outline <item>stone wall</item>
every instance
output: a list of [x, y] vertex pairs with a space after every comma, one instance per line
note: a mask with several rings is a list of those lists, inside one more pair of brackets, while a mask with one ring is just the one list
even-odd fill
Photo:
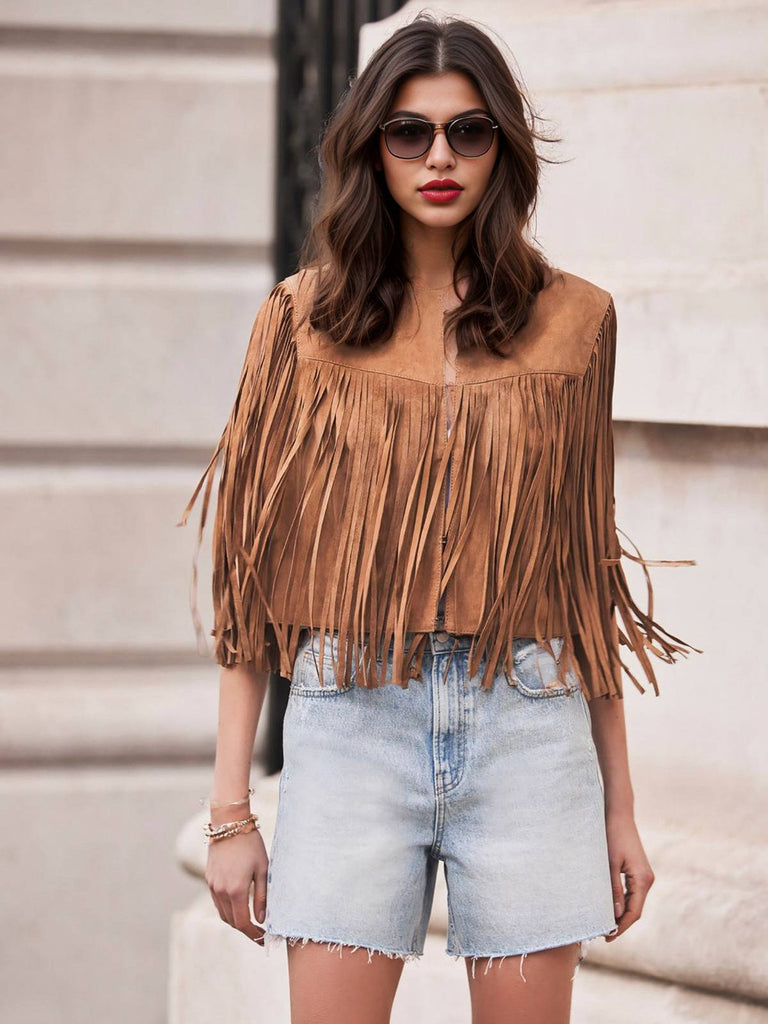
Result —
[[[5, 586], [0, 589], [0, 812], [6, 825], [0, 838], [3, 1019], [13, 1023], [162, 1022], [166, 1017], [170, 915], [201, 889], [177, 867], [175, 836], [209, 786], [215, 741], [218, 668], [198, 657], [187, 603], [198, 508], [183, 531], [175, 526], [225, 423], [256, 310], [272, 284], [275, 67], [271, 46], [277, 23], [275, 2], [95, 4], [79, 0], [2, 3], [0, 195], [1, 372], [0, 377], [0, 551]], [[201, 565], [200, 605], [206, 625], [211, 620], [204, 559]]]

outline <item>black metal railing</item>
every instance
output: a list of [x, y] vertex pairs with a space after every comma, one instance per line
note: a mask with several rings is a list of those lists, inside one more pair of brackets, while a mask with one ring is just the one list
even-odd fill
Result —
[[278, 73], [277, 117], [278, 132], [277, 151], [275, 269], [278, 280], [295, 272], [299, 251], [309, 224], [310, 206], [319, 186], [319, 170], [316, 151], [322, 128], [357, 70], [359, 30], [363, 24], [387, 17], [403, 6], [403, 0], [280, 0], [277, 41]]

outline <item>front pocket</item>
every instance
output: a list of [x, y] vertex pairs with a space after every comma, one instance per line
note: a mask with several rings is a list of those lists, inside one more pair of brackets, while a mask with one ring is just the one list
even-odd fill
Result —
[[564, 637], [553, 637], [550, 642], [555, 653], [554, 658], [544, 646], [539, 644], [532, 638], [520, 646], [515, 655], [514, 666], [516, 687], [524, 696], [532, 698], [548, 698], [569, 696], [580, 689], [578, 678], [574, 672], [570, 671], [566, 674], [567, 682], [563, 683], [557, 679], [558, 663], [565, 642]]
[[[353, 661], [350, 674], [350, 683], [337, 687], [333, 661], [338, 655], [338, 636], [336, 632], [331, 636], [326, 633], [322, 641], [318, 631], [310, 634], [297, 653], [289, 692], [298, 696], [332, 698], [348, 692], [354, 687], [355, 666]], [[320, 671], [320, 644], [324, 643], [323, 654], [322, 675]]]

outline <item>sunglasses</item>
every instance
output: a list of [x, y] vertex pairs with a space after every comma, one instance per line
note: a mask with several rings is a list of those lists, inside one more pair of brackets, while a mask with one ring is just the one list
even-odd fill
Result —
[[391, 155], [400, 159], [415, 159], [424, 155], [432, 146], [436, 128], [444, 128], [447, 140], [452, 149], [462, 157], [478, 157], [484, 155], [491, 147], [498, 124], [494, 123], [491, 117], [483, 115], [471, 115], [456, 118], [446, 123], [433, 123], [421, 118], [409, 117], [397, 118], [379, 125], [379, 129], [384, 132], [385, 143]]

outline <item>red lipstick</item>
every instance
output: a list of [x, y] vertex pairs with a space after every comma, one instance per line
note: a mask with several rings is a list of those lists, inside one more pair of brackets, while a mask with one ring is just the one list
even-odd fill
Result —
[[460, 194], [463, 188], [451, 178], [445, 179], [435, 179], [431, 180], [419, 188], [420, 193], [428, 200], [432, 202], [445, 203], [456, 199]]

